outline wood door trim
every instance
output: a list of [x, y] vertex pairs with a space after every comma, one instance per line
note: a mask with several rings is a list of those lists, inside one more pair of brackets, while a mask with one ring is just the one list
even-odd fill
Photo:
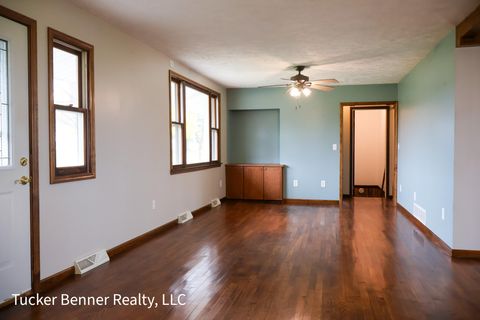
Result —
[[[343, 128], [344, 130], [343, 121], [343, 113], [344, 107], [365, 106], [389, 106], [393, 111], [394, 122], [393, 143], [395, 147], [398, 143], [398, 101], [374, 101], [370, 102], [344, 102], [340, 103], [339, 109], [340, 115], [340, 130], [339, 135], [340, 139], [339, 158], [340, 163], [339, 184], [339, 202], [341, 207], [343, 199], [343, 171], [344, 173], [343, 158], [344, 149], [343, 142]], [[393, 203], [397, 204], [397, 191], [398, 167], [398, 149], [396, 146], [393, 150], [393, 164], [392, 195]]]
[[29, 117], [28, 121], [29, 125], [29, 143], [30, 175], [32, 179], [30, 185], [30, 236], [31, 258], [31, 291], [35, 293], [39, 291], [40, 279], [40, 264], [39, 209], [39, 180], [38, 157], [38, 97], [37, 74], [37, 26], [36, 21], [24, 15], [0, 5], [0, 15], [8, 19], [23, 25], [27, 27], [28, 47], [28, 85]]

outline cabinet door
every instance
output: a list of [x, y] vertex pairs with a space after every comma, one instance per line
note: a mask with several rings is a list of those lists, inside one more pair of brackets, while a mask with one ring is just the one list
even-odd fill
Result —
[[264, 198], [263, 191], [264, 186], [263, 167], [259, 166], [254, 166], [250, 167], [246, 166], [244, 168], [244, 199], [262, 200]]
[[280, 167], [264, 167], [264, 200], [283, 200], [283, 168], [279, 166]]
[[244, 187], [243, 183], [244, 177], [244, 171], [242, 166], [226, 166], [226, 194], [227, 198], [234, 199], [243, 199], [243, 191]]

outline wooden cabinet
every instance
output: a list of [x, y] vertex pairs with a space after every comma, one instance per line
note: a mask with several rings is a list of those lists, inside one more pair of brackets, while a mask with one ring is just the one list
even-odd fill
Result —
[[264, 184], [263, 167], [257, 166], [243, 166], [244, 174], [244, 199], [260, 200], [264, 200]]
[[226, 164], [226, 180], [227, 198], [234, 199], [269, 200], [283, 200], [283, 165], [275, 164]]
[[263, 186], [264, 194], [264, 199], [271, 200], [283, 200], [283, 167], [279, 166], [274, 167], [272, 166], [267, 166], [262, 169], [264, 170], [263, 175], [264, 182]]
[[243, 190], [244, 172], [243, 167], [237, 166], [232, 166], [226, 165], [226, 194], [227, 198], [232, 199], [243, 199]]

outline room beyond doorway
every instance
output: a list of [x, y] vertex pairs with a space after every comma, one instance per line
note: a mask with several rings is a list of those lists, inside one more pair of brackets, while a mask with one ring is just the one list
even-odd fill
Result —
[[380, 197], [391, 198], [396, 202], [397, 158], [397, 107], [397, 102], [353, 102], [351, 103], [341, 103], [340, 108], [340, 183], [339, 198], [356, 196], [371, 197]]
[[352, 196], [361, 197], [387, 197], [390, 192], [389, 173], [390, 169], [389, 162], [389, 106], [380, 106], [378, 107], [356, 107], [350, 108], [350, 122], [351, 132], [350, 155], [350, 188]]

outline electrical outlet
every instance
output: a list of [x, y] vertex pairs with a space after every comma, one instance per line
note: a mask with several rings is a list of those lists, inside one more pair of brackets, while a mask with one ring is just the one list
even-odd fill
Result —
[[333, 144], [332, 146], [332, 150], [335, 151], [337, 151], [337, 144]]
[[223, 181], [221, 178], [219, 181], [219, 188], [222, 188], [223, 186]]
[[325, 188], [326, 186], [326, 181], [325, 180], [321, 180], [321, 188]]
[[441, 214], [442, 220], [445, 220], [445, 208], [442, 208], [441, 210]]
[[415, 191], [413, 194], [413, 200], [416, 201], [417, 197], [417, 195]]
[[399, 187], [399, 191], [401, 194], [402, 190], [402, 186], [400, 183]]
[[156, 208], [156, 200], [152, 200], [152, 210], [155, 210]]
[[295, 179], [293, 181], [293, 187], [296, 187], [294, 188], [298, 187], [298, 181], [299, 180]]

